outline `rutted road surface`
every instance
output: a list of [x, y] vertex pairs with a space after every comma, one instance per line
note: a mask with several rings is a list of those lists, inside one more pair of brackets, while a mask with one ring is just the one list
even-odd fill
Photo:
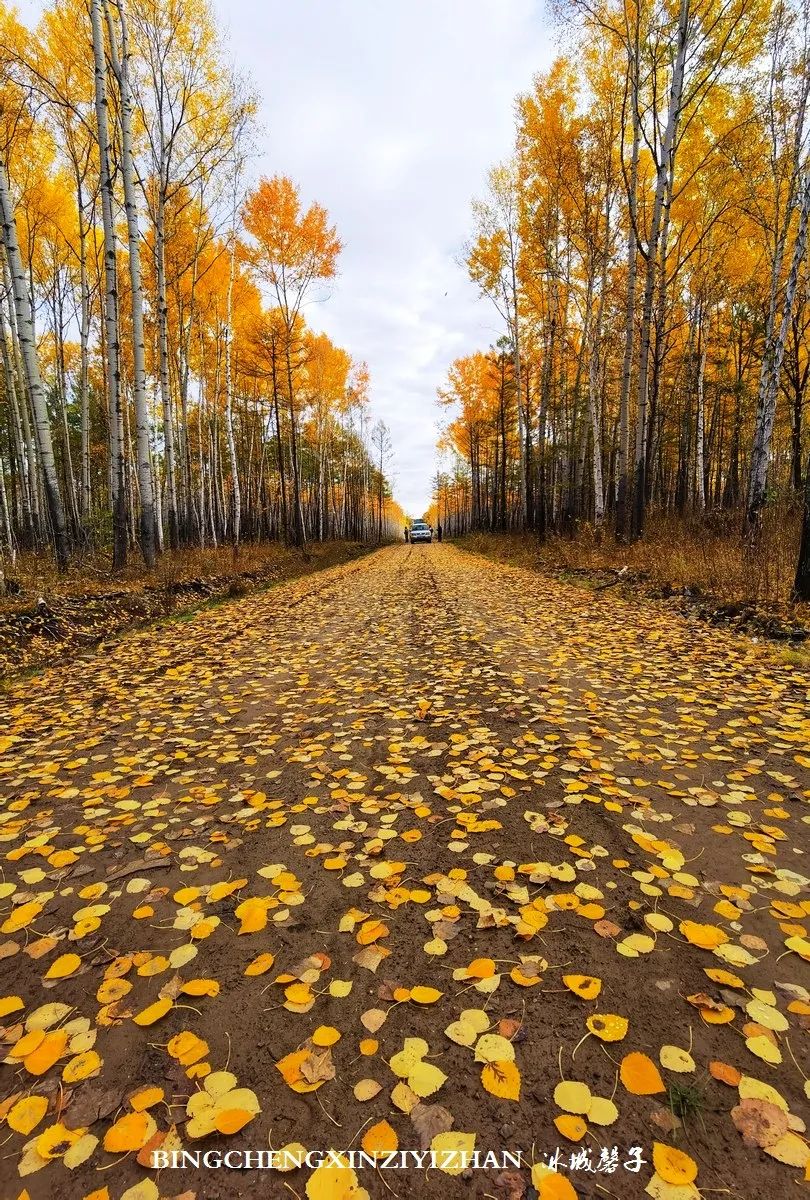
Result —
[[[208, 1197], [660, 1197], [802, 1195], [808, 1153], [810, 710], [807, 678], [761, 645], [697, 624], [647, 601], [600, 595], [439, 545], [388, 548], [359, 561], [127, 638], [98, 657], [15, 684], [0, 700], [0, 1024], [6, 1053], [0, 1089], [2, 1196], [151, 1200], [187, 1192]], [[149, 1168], [153, 1151], [304, 1149], [479, 1152], [464, 1171], [371, 1168]], [[521, 1169], [485, 1157], [522, 1152]]]

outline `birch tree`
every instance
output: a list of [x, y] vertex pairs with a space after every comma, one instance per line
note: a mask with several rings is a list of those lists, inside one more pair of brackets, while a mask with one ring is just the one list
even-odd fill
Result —
[[520, 477], [520, 518], [523, 525], [527, 525], [528, 509], [531, 440], [523, 394], [520, 300], [518, 280], [520, 248], [517, 162], [511, 161], [489, 171], [487, 198], [473, 202], [473, 214], [476, 231], [474, 237], [465, 247], [466, 264], [471, 277], [483, 294], [491, 300], [507, 327], [512, 351], [519, 431]]
[[110, 497], [113, 527], [113, 567], [121, 570], [127, 561], [127, 509], [123, 407], [118, 310], [118, 269], [116, 248], [115, 219], [116, 204], [112, 168], [107, 73], [102, 6], [102, 0], [91, 0], [90, 10], [94, 61], [95, 107], [99, 156], [103, 243], [103, 305], [105, 340], [105, 379], [107, 392], [110, 456]]
[[289, 443], [293, 491], [292, 500], [295, 545], [304, 546], [306, 535], [301, 498], [295, 373], [296, 333], [303, 306], [314, 285], [331, 280], [336, 272], [336, 262], [342, 246], [334, 227], [329, 225], [326, 209], [314, 203], [306, 211], [302, 211], [298, 190], [288, 178], [277, 176], [260, 182], [257, 189], [249, 196], [244, 209], [244, 225], [253, 242], [252, 262], [257, 273], [271, 290], [283, 318], [284, 334], [283, 349], [290, 435]]
[[[69, 561], [70, 549], [63, 497], [60, 486], [45, 393], [39, 364], [28, 272], [21, 256], [15, 206], [9, 175], [9, 164], [12, 160], [15, 139], [30, 132], [30, 117], [25, 89], [15, 77], [13, 48], [23, 40], [23, 32], [12, 18], [0, 12], [0, 241], [2, 245], [3, 275], [8, 285], [12, 341], [19, 353], [19, 362], [26, 393], [21, 398], [24, 409], [30, 403], [37, 451], [58, 567], [65, 571]], [[37, 480], [36, 463], [30, 459], [28, 464], [32, 489], [36, 490]]]
[[[759, 188], [750, 201], [766, 234], [770, 269], [768, 302], [747, 493], [745, 527], [749, 538], [756, 536], [766, 500], [772, 437], [779, 379], [807, 233], [810, 158], [807, 115], [810, 98], [810, 5], [803, 1], [798, 11], [781, 2], [776, 5], [770, 29], [770, 65], [763, 118], [767, 147], [768, 185], [765, 197]], [[786, 286], [782, 280], [783, 264], [789, 249], [789, 239], [797, 222], [793, 255]], [[747, 176], [757, 178], [756, 170]]]
[[[154, 566], [156, 553], [156, 527], [149, 416], [147, 400], [143, 311], [143, 291], [141, 279], [140, 250], [133, 143], [133, 105], [130, 81], [130, 55], [128, 27], [123, 0], [102, 0], [107, 24], [111, 65], [117, 81], [120, 103], [121, 141], [121, 171], [127, 229], [131, 303], [133, 370], [132, 386], [136, 426], [137, 468], [140, 497], [140, 543], [145, 565], [150, 569]], [[116, 12], [118, 29], [113, 14], [113, 7]]]
[[63, 499], [59, 483], [46, 399], [38, 362], [33, 319], [26, 275], [20, 253], [13, 202], [5, 164], [0, 155], [0, 232], [10, 275], [16, 318], [16, 326], [28, 395], [33, 413], [39, 459], [41, 466], [57, 561], [60, 570], [66, 570], [69, 559], [69, 544]]

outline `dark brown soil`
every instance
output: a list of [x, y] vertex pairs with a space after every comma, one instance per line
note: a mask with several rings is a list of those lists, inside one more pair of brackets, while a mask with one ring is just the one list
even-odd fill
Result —
[[[794, 647], [803, 647], [810, 639], [810, 610], [806, 604], [793, 604], [766, 597], [757, 598], [750, 593], [747, 598], [725, 596], [696, 582], [686, 582], [667, 577], [666, 554], [661, 555], [662, 564], [655, 572], [627, 565], [628, 548], [609, 542], [617, 565], [577, 565], [557, 559], [577, 556], [578, 543], [556, 538], [553, 551], [544, 552], [544, 547], [534, 539], [500, 535], [475, 535], [456, 539], [456, 545], [499, 561], [540, 571], [549, 577], [579, 584], [596, 592], [615, 588], [620, 595], [637, 596], [660, 601], [689, 617], [694, 617], [709, 624]], [[598, 546], [592, 542], [580, 549], [581, 557], [600, 557]], [[647, 557], [655, 558], [657, 545], [655, 541], [645, 547]], [[743, 585], [736, 579], [731, 582], [732, 590], [738, 591]], [[757, 578], [755, 573], [750, 584], [754, 588]]]
[[[419, 1132], [389, 1098], [397, 1079], [388, 1064], [408, 1037], [423, 1037], [447, 1081], [423, 1103], [447, 1108], [455, 1130], [475, 1134], [477, 1150], [521, 1150], [527, 1167], [520, 1172], [357, 1171], [370, 1197], [531, 1199], [530, 1166], [556, 1147], [579, 1198], [642, 1197], [652, 1174], [652, 1142], [673, 1144], [696, 1160], [700, 1193], [749, 1200], [805, 1194], [801, 1171], [745, 1146], [730, 1117], [739, 1092], [708, 1074], [715, 1059], [776, 1087], [796, 1118], [807, 1117], [808, 1022], [779, 984], [810, 988], [810, 967], [784, 946], [786, 923], [808, 929], [808, 678], [758, 645], [633, 596], [602, 595], [442, 546], [390, 548], [362, 561], [201, 612], [186, 623], [146, 628], [75, 666], [58, 666], [7, 690], [0, 719], [10, 738], [0, 759], [4, 851], [29, 848], [2, 865], [19, 890], [0, 900], [0, 924], [21, 900], [47, 895], [29, 928], [7, 935], [20, 949], [2, 960], [3, 994], [20, 995], [29, 1013], [49, 1001], [66, 1002], [96, 1025], [98, 983], [116, 954], [167, 955], [190, 939], [175, 923], [186, 904], [220, 920], [179, 976], [217, 980], [216, 998], [180, 996], [168, 1015], [146, 1029], [125, 1018], [98, 1030], [101, 1075], [58, 1093], [62, 1062], [38, 1079], [13, 1062], [1, 1068], [0, 1095], [51, 1088], [52, 1109], [31, 1138], [58, 1119], [102, 1137], [139, 1085], [161, 1085], [168, 1103], [151, 1110], [161, 1130], [175, 1121], [185, 1148], [262, 1149], [298, 1141], [311, 1150], [358, 1148], [369, 1126], [388, 1119], [404, 1148], [420, 1148]], [[213, 1070], [228, 1069], [258, 1097], [262, 1112], [238, 1134], [193, 1142], [184, 1135], [185, 1101], [198, 1087], [166, 1051], [169, 1039], [187, 1029], [207, 1041]], [[152, 1173], [100, 1146], [73, 1172], [57, 1161], [21, 1180], [16, 1167], [26, 1138], [5, 1128], [2, 1196], [74, 1200], [107, 1185], [112, 1200]], [[610, 1128], [591, 1125], [581, 1149], [641, 1146], [645, 1163], [639, 1173], [567, 1171], [573, 1145], [556, 1130], [553, 1093], [562, 1075], [615, 1100], [620, 1116]], [[522, 1079], [518, 1103], [488, 1094], [471, 1051], [451, 1042], [443, 1031], [466, 1008], [486, 1008], [495, 1031], [504, 1020]], [[161, 1173], [159, 1195], [305, 1197], [310, 1174], [188, 1169]], [[618, 936], [601, 936], [595, 919], [561, 903], [532, 938], [515, 927], [524, 903], [500, 867], [545, 862], [572, 866], [571, 881], [517, 879], [532, 901], [593, 887]], [[275, 1065], [325, 1024], [343, 1035], [331, 1049], [337, 1077], [300, 1095], [287, 1087]], [[259, 869], [281, 863], [300, 880], [303, 902], [259, 932], [239, 936], [238, 903], [276, 891]], [[618, 1064], [632, 1050], [657, 1058], [665, 1043], [692, 1050], [695, 1073], [662, 1072], [667, 1094], [632, 1096], [618, 1079]], [[776, 1034], [782, 1062], [772, 1067], [746, 1048], [746, 1009], [755, 988], [771, 991], [790, 1028]], [[288, 1012], [278, 977], [317, 952], [329, 957], [309, 1013]], [[373, 973], [353, 960], [361, 946], [340, 921], [353, 906], [385, 922], [387, 956]], [[740, 968], [687, 941], [678, 930], [683, 920], [716, 926], [752, 960]], [[76, 942], [67, 940], [84, 889], [106, 882], [100, 928]], [[655, 911], [674, 922], [648, 953], [626, 958], [615, 947]], [[124, 1013], [144, 1010], [175, 972], [140, 977], [133, 968]], [[489, 996], [452, 974], [480, 957], [495, 960], [501, 983]], [[606, 1044], [584, 1034], [592, 1013], [616, 1013], [630, 1020], [624, 1040]], [[221, 901], [175, 899], [179, 889], [238, 879], [248, 882]], [[83, 970], [44, 991], [41, 977], [59, 954], [76, 950]], [[712, 1026], [686, 998], [703, 992], [734, 1009], [734, 1021]], [[522, 955], [546, 959], [540, 985], [520, 988], [509, 976]], [[598, 976], [603, 988], [597, 1001], [581, 1001], [561, 981], [568, 973]], [[360, 1054], [363, 1012], [386, 1010], [375, 1054]], [[423, 985], [443, 992], [433, 1005], [392, 999], [394, 990]], [[737, 917], [716, 910], [722, 887], [748, 889]], [[437, 958], [424, 949], [436, 935], [428, 916], [442, 908], [447, 951]], [[266, 976], [245, 978], [244, 967], [265, 950], [277, 957]], [[743, 989], [714, 984], [703, 968], [740, 971]], [[27, 945], [53, 933], [59, 944], [39, 960], [25, 954]], [[366, 1077], [382, 1085], [375, 1099], [358, 1103], [351, 1089]], [[806, 917], [789, 921], [771, 906], [778, 899], [805, 906]], [[76, 862], [53, 868], [42, 848], [75, 851]], [[451, 872], [465, 872], [470, 893], [454, 897]], [[333, 980], [353, 982], [345, 999], [328, 994]], [[673, 1131], [660, 1126], [675, 1107], [684, 1117]], [[464, 833], [468, 816], [498, 825]], [[479, 920], [482, 900], [501, 918]], [[384, 883], [372, 871], [399, 862]], [[249, 807], [255, 791], [272, 807]], [[324, 866], [342, 854], [342, 870]]]
[[14, 580], [7, 580], [8, 591], [0, 609], [0, 678], [70, 660], [116, 636], [168, 616], [187, 614], [204, 604], [248, 594], [253, 591], [355, 559], [370, 549], [355, 543], [313, 544], [305, 553], [277, 548], [273, 555], [259, 556], [257, 565], [242, 569], [237, 558], [230, 570], [168, 580], [144, 575], [118, 582], [111, 576], [107, 587], [101, 587], [97, 578], [92, 589], [82, 590], [79, 576], [70, 588], [29, 590]]

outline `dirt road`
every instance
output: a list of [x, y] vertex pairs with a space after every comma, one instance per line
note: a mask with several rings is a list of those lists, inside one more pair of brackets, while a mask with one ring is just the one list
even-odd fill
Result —
[[[659, 1197], [805, 1195], [810, 958], [810, 709], [807, 678], [761, 645], [693, 623], [653, 603], [597, 594], [436, 545], [391, 547], [363, 560], [128, 638], [95, 659], [21, 681], [0, 699], [0, 1016], [6, 1054], [0, 1090], [2, 1196], [152, 1199], [189, 1192], [200, 1197], [534, 1197]], [[267, 1151], [292, 1144], [311, 1150], [478, 1150], [479, 1158], [460, 1175], [414, 1166], [277, 1170], [143, 1167], [153, 1150]], [[521, 1169], [500, 1155], [522, 1153]], [[543, 1175], [550, 1156], [561, 1174]]]

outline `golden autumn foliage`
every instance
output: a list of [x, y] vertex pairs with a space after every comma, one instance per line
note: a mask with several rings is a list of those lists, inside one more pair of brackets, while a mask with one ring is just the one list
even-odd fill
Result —
[[470, 278], [499, 314], [504, 336], [486, 357], [508, 361], [493, 419], [493, 397], [479, 383], [478, 354], [453, 364], [438, 397], [452, 411], [440, 444], [449, 461], [437, 477], [431, 516], [453, 532], [512, 529], [571, 534], [587, 524], [600, 533], [610, 523], [619, 542], [641, 538], [649, 514], [695, 523], [713, 521], [733, 536], [745, 525], [749, 538], [759, 536], [766, 505], [779, 501], [778, 517], [799, 561], [793, 590], [796, 598], [810, 599], [810, 503], [802, 501], [807, 471], [806, 402], [809, 354], [806, 252], [808, 214], [806, 116], [808, 66], [803, 5], [692, 2], [679, 6], [568, 1], [559, 7], [575, 45], [517, 97], [514, 154], [490, 172], [484, 196], [473, 203], [473, 232], [464, 250]]
[[[124, 567], [135, 534], [150, 568], [157, 549], [274, 538], [296, 544], [336, 537], [359, 541], [385, 538], [400, 532], [404, 518], [368, 442], [368, 369], [307, 325], [302, 309], [310, 289], [335, 279], [341, 242], [323, 205], [304, 203], [294, 182], [282, 173], [249, 188], [245, 168], [258, 100], [229, 62], [209, 0], [181, 4], [150, 0], [130, 13], [106, 0], [86, 6], [62, 0], [45, 11], [36, 30], [28, 30], [3, 8], [1, 141], [8, 169], [6, 204], [13, 210], [20, 265], [42, 317], [28, 354], [18, 293], [3, 298], [4, 377], [0, 400], [3, 555], [43, 547], [53, 535], [61, 567], [73, 545], [107, 541], [110, 517], [114, 567]], [[50, 411], [29, 412], [24, 401], [33, 373], [50, 396]], [[49, 521], [40, 502], [39, 465], [44, 474]], [[267, 350], [267, 333], [278, 323], [283, 331]], [[124, 155], [126, 169], [106, 170]]]

